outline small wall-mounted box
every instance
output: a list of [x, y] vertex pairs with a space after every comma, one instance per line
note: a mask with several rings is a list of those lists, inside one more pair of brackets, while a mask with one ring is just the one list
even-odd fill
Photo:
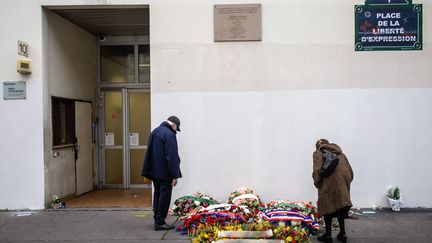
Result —
[[17, 72], [21, 74], [31, 74], [31, 61], [27, 60], [18, 60], [17, 63]]

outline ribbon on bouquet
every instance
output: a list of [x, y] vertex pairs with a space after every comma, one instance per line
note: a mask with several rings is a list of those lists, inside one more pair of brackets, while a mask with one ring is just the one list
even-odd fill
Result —
[[[211, 205], [205, 208], [201, 208], [199, 211], [201, 212], [204, 211], [214, 211], [218, 209], [224, 209], [228, 211], [233, 205], [233, 204], [213, 204], [215, 205]], [[236, 207], [240, 208], [247, 214], [251, 213], [250, 212], [247, 206], [239, 205], [234, 205]]]
[[319, 229], [319, 224], [315, 219], [313, 215], [309, 216], [306, 216], [298, 212], [293, 211], [289, 210], [272, 210], [272, 211], [261, 213], [261, 218], [268, 221], [293, 221], [304, 222], [308, 225], [315, 229]]
[[250, 199], [259, 200], [257, 196], [253, 194], [242, 194], [244, 195], [240, 195], [236, 197], [232, 200], [233, 202], [234, 203], [239, 200], [244, 199]]

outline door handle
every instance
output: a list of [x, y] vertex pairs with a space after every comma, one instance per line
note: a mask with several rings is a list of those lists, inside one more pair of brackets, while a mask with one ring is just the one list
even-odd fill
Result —
[[75, 160], [79, 159], [78, 158], [78, 155], [80, 147], [81, 146], [77, 143], [74, 144], [74, 148]]

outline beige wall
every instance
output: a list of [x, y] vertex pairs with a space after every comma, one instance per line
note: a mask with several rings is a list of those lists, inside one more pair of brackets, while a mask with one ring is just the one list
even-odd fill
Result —
[[388, 206], [385, 195], [388, 186], [398, 185], [404, 193], [407, 207], [432, 207], [432, 189], [428, 186], [426, 171], [432, 170], [427, 144], [432, 136], [430, 125], [432, 121], [432, 37], [431, 1], [414, 0], [415, 3], [423, 3], [423, 51], [390, 51], [354, 52], [354, 4], [364, 4], [364, 0], [270, 0], [252, 2], [262, 4], [262, 42], [237, 42], [215, 43], [213, 39], [213, 5], [228, 3], [252, 3], [246, 0], [231, 1], [199, 0], [167, 0], [150, 3], [151, 34], [152, 112], [152, 128], [158, 126], [162, 120], [175, 113], [182, 121], [182, 132], [178, 134], [179, 147], [182, 160], [183, 177], [174, 191], [173, 199], [199, 191], [205, 191], [224, 201], [228, 194], [240, 186], [252, 187], [266, 201], [277, 199], [300, 199], [316, 201], [316, 190], [312, 182], [312, 155], [316, 139], [325, 138], [340, 145], [349, 158], [355, 174], [351, 192], [354, 205], [360, 207], [370, 207], [374, 204]]
[[[161, 1], [139, 0], [46, 0], [32, 1], [16, 0], [7, 2], [0, 10], [0, 44], [1, 81], [27, 80], [27, 99], [18, 101], [0, 100], [2, 113], [0, 146], [3, 150], [0, 175], [1, 195], [11, 195], [0, 199], [0, 208], [42, 208], [45, 188], [45, 201], [59, 189], [53, 182], [62, 171], [68, 171], [65, 161], [52, 161], [50, 95], [93, 100], [96, 63], [96, 42], [91, 35], [62, 19], [50, 14], [44, 15], [41, 6], [53, 6], [84, 5], [111, 8], [117, 5], [139, 5], [150, 4], [150, 32], [152, 76], [152, 127], [156, 126], [169, 115], [176, 114], [182, 119], [182, 131], [178, 136], [184, 177], [176, 188], [174, 197], [193, 193], [198, 190], [210, 192], [221, 200], [238, 186], [250, 186], [265, 199], [315, 199], [316, 193], [310, 179], [311, 153], [316, 138], [325, 137], [340, 144], [347, 153], [356, 174], [352, 190], [354, 205], [363, 207], [385, 203], [385, 191], [389, 185], [400, 185], [407, 205], [432, 207], [432, 193], [427, 172], [432, 170], [428, 146], [430, 142], [432, 118], [432, 93], [431, 2], [427, 0], [413, 0], [423, 4], [423, 51], [354, 52], [354, 4], [364, 4], [364, 0], [277, 0], [253, 1], [262, 3], [263, 15], [263, 42], [213, 43], [213, 4], [234, 3], [250, 3], [250, 0], [165, 0]], [[27, 41], [30, 45], [30, 59], [33, 65], [33, 74], [29, 76], [18, 75], [15, 69], [17, 40]]]
[[92, 101], [95, 97], [97, 85], [97, 79], [96, 75], [97, 69], [97, 56], [96, 37], [60, 16], [46, 9], [48, 19], [48, 23], [47, 27], [48, 31], [47, 42], [47, 54], [48, 86], [50, 95], [54, 96]]
[[413, 1], [423, 3], [423, 51], [400, 51], [354, 52], [354, 4], [364, 4], [364, 1], [257, 1], [262, 3], [262, 22], [263, 36], [261, 42], [237, 42], [213, 43], [213, 4], [222, 3], [217, 1], [188, 1], [190, 5], [173, 1], [157, 2], [150, 7], [152, 23], [151, 29], [152, 51], [152, 92], [201, 91], [260, 91], [310, 89], [383, 88], [432, 88], [431, 75], [424, 74], [432, 64], [431, 31], [432, 19], [427, 13], [432, 7], [431, 1]]
[[[44, 187], [44, 175], [43, 112], [43, 74], [42, 69], [43, 65], [42, 42], [42, 19], [39, 1], [16, 0], [3, 3], [0, 9], [0, 84], [2, 88], [5, 81], [26, 81], [26, 99], [20, 100], [4, 100], [2, 90], [0, 96], [0, 109], [2, 113], [2, 118], [0, 122], [0, 146], [1, 150], [0, 165], [0, 209], [38, 209], [43, 208]], [[29, 54], [28, 58], [32, 63], [32, 75], [22, 75], [16, 72], [16, 60], [27, 58], [17, 55], [17, 40], [26, 41], [29, 45]]]

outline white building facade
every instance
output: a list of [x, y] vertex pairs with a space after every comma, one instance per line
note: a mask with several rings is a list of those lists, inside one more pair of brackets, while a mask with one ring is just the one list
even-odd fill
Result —
[[[153, 129], [171, 114], [181, 118], [181, 132], [177, 134], [183, 177], [174, 191], [173, 199], [199, 191], [206, 192], [221, 200], [226, 199], [231, 192], [242, 185], [254, 189], [265, 202], [275, 199], [301, 199], [316, 202], [317, 194], [312, 181], [312, 156], [316, 140], [325, 138], [340, 145], [348, 157], [355, 174], [351, 190], [354, 207], [388, 206], [385, 196], [388, 186], [400, 186], [406, 207], [432, 207], [432, 193], [429, 176], [432, 166], [428, 147], [432, 133], [432, 20], [429, 14], [432, 4], [429, 0], [416, 0], [412, 3], [423, 4], [423, 49], [415, 51], [382, 51], [356, 52], [354, 45], [354, 6], [364, 4], [364, 0], [270, 0], [266, 1], [162, 0], [45, 0], [33, 1], [17, 0], [4, 2], [0, 11], [0, 64], [0, 80], [3, 86], [5, 82], [26, 81], [26, 98], [16, 100], [0, 99], [0, 109], [2, 113], [0, 147], [2, 151], [0, 159], [0, 209], [41, 209], [46, 207], [53, 195], [66, 196], [79, 193], [80, 188], [117, 185], [129, 188], [137, 184], [129, 172], [140, 165], [145, 146], [121, 147], [120, 157], [128, 161], [121, 174], [121, 183], [108, 183], [109, 152], [100, 148], [110, 142], [103, 136], [108, 136], [108, 120], [118, 117], [131, 129], [134, 125], [125, 114], [107, 113], [108, 97], [117, 95], [132, 107], [134, 93], [145, 93], [147, 118]], [[149, 46], [150, 83], [142, 82], [136, 75], [132, 85], [104, 84], [101, 75], [104, 71], [102, 39], [61, 15], [72, 9], [88, 10], [103, 9], [146, 9], [149, 14], [149, 33], [133, 38], [133, 54], [141, 53], [140, 46]], [[214, 42], [213, 10], [214, 4], [241, 4], [260, 3], [262, 11], [262, 41]], [[94, 136], [87, 146], [54, 146], [53, 103], [58, 102], [56, 98], [62, 98], [59, 102], [75, 101], [75, 116], [80, 112], [78, 102], [90, 111], [87, 136]], [[75, 150], [82, 151], [90, 147], [91, 164], [78, 172], [89, 180], [80, 187], [77, 177], [77, 165], [64, 163], [75, 159]], [[30, 60], [32, 73], [27, 76], [16, 72], [16, 60]], [[17, 55], [18, 40], [29, 43], [29, 57]], [[140, 141], [145, 141], [150, 128], [139, 134]], [[123, 141], [137, 133], [122, 133]], [[113, 37], [113, 43], [122, 44], [124, 39]], [[137, 66], [132, 73], [141, 73]], [[134, 61], [141, 63], [137, 54]]]

